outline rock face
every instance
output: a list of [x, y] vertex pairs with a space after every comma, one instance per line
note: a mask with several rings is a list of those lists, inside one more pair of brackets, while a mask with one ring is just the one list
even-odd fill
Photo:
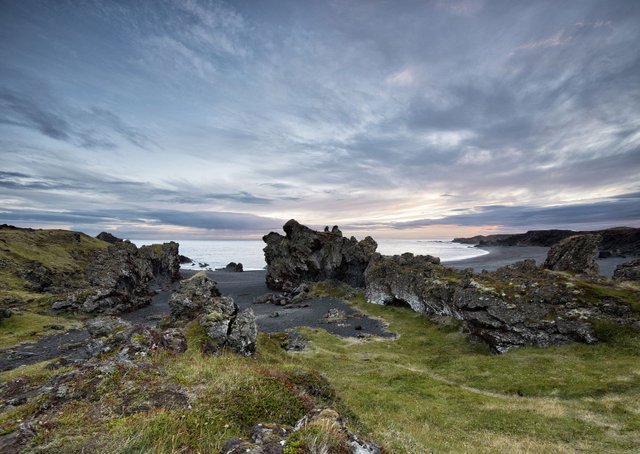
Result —
[[564, 276], [536, 268], [535, 262], [529, 260], [502, 268], [493, 273], [474, 274], [446, 268], [438, 264], [436, 258], [407, 255], [386, 257], [375, 254], [366, 271], [366, 298], [370, 303], [392, 305], [403, 305], [411, 307], [414, 311], [433, 316], [451, 316], [463, 322], [463, 331], [486, 342], [495, 353], [502, 353], [519, 346], [548, 346], [574, 342], [593, 343], [598, 342], [591, 320], [601, 318], [627, 325], [634, 319], [628, 306], [608, 301], [592, 301], [580, 298], [580, 293], [574, 292], [574, 285]]
[[127, 363], [149, 357], [153, 351], [162, 350], [178, 353], [184, 353], [187, 348], [187, 340], [183, 333], [176, 329], [171, 328], [163, 331], [145, 326], [132, 324], [116, 317], [99, 316], [87, 321], [86, 326], [92, 338], [87, 347], [90, 354], [96, 356], [105, 353], [116, 351], [116, 362], [121, 363]]
[[253, 354], [256, 348], [257, 328], [255, 316], [251, 308], [240, 312], [234, 301], [230, 298], [221, 296], [214, 281], [210, 280], [203, 271], [188, 279], [181, 281], [177, 289], [172, 295], [169, 302], [173, 319], [187, 321], [197, 318], [199, 323], [204, 329], [208, 338], [204, 349], [209, 352], [214, 352], [224, 347], [248, 356]]
[[56, 308], [73, 308], [78, 307], [83, 311], [89, 313], [100, 313], [115, 314], [130, 311], [148, 304], [150, 300], [151, 285], [166, 286], [179, 278], [178, 244], [173, 242], [160, 245], [143, 246], [139, 248], [127, 241], [113, 243], [107, 248], [97, 251], [93, 260], [88, 265], [86, 271], [86, 278], [91, 288], [87, 291], [91, 294], [83, 301], [78, 300], [56, 303]]
[[637, 260], [630, 261], [617, 266], [614, 272], [613, 276], [613, 280], [622, 281], [640, 281], [640, 259], [635, 259]]
[[545, 268], [557, 271], [567, 271], [576, 273], [597, 274], [599, 269], [596, 259], [598, 258], [599, 252], [599, 245], [603, 238], [599, 235], [578, 235], [566, 238], [553, 245], [548, 253], [547, 258], [544, 264]]
[[172, 241], [167, 243], [142, 246], [138, 249], [139, 260], [146, 262], [150, 265], [152, 275], [156, 285], [166, 286], [176, 281], [181, 279], [180, 272], [180, 260], [178, 251], [179, 247], [178, 243]]
[[370, 236], [359, 242], [353, 237], [346, 239], [336, 225], [332, 231], [318, 232], [302, 225], [291, 219], [283, 226], [286, 236], [272, 232], [262, 238], [266, 245], [264, 250], [267, 267], [266, 283], [269, 289], [291, 291], [304, 281], [320, 281], [328, 279], [342, 281], [356, 287], [364, 287], [364, 271], [378, 245]]
[[[169, 304], [171, 310], [171, 314], [174, 319], [190, 320], [207, 311], [215, 304], [224, 308], [228, 307], [230, 305], [220, 303], [223, 299], [214, 281], [210, 280], [204, 272], [199, 272], [190, 278], [181, 281], [178, 287], [170, 297]], [[225, 308], [222, 313], [227, 312]]]
[[[382, 452], [379, 446], [356, 435], [347, 428], [341, 416], [334, 410], [330, 408], [320, 408], [312, 411], [299, 420], [294, 427], [271, 424], [259, 424], [251, 428], [249, 440], [234, 438], [227, 441], [220, 450], [222, 454], [282, 454], [290, 443], [295, 442], [296, 452], [315, 452], [363, 454], [381, 454]], [[315, 443], [319, 437], [317, 432], [326, 432], [329, 445], [323, 447], [325, 449], [318, 449]], [[299, 436], [305, 432], [309, 432], [310, 436]]]

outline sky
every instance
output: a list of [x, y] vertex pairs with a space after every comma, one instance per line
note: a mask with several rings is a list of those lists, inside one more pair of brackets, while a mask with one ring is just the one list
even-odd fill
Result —
[[107, 230], [124, 237], [181, 239], [258, 238], [292, 218], [314, 227], [338, 224], [346, 233], [384, 238], [438, 238], [550, 228], [593, 229], [623, 225], [640, 227], [640, 2], [635, 0], [499, 1], [483, 0], [421, 1], [351, 1], [61, 0], [0, 0], [0, 222], [26, 227], [74, 229], [92, 234]]

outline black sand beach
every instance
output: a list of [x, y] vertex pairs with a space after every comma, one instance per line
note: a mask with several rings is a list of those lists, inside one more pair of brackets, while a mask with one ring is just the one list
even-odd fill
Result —
[[[471, 268], [476, 272], [484, 270], [493, 271], [503, 266], [527, 259], [534, 259], [538, 265], [544, 263], [549, 247], [521, 246], [492, 246], [480, 248], [490, 253], [468, 259], [450, 262], [443, 261], [443, 264], [449, 267], [459, 269]], [[627, 261], [632, 260], [632, 258], [611, 257], [613, 258], [599, 259], [597, 260], [600, 270], [600, 274], [606, 277], [611, 278], [615, 269], [618, 265]]]
[[[395, 335], [384, 330], [383, 324], [378, 320], [370, 318], [360, 313], [343, 301], [333, 298], [314, 298], [306, 300], [300, 305], [295, 305], [282, 307], [271, 304], [253, 304], [256, 297], [273, 292], [265, 286], [265, 270], [256, 271], [234, 272], [219, 271], [207, 272], [208, 276], [217, 282], [218, 287], [223, 295], [232, 297], [240, 309], [253, 308], [259, 329], [266, 332], [280, 332], [300, 326], [305, 326], [324, 329], [333, 334], [350, 337], [376, 336], [390, 337]], [[331, 309], [343, 310], [347, 317], [344, 321], [337, 323], [327, 323], [322, 320], [323, 316]], [[196, 271], [181, 271], [185, 277], [193, 275]]]

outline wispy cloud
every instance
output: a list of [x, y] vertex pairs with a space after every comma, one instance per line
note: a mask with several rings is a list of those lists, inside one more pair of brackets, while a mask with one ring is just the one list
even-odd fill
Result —
[[[511, 226], [528, 218], [553, 228], [569, 215], [576, 221], [633, 223], [635, 198], [614, 196], [637, 191], [640, 145], [640, 57], [638, 53], [640, 2], [492, 2], [468, 0], [440, 2], [259, 2], [197, 1], [51, 3], [26, 0], [4, 5], [0, 25], [0, 77], [0, 201], [3, 209], [115, 216], [112, 225], [139, 223], [154, 228], [199, 228], [207, 222], [185, 215], [190, 212], [251, 214], [268, 220], [295, 217], [312, 224], [336, 223], [377, 228], [408, 224], [398, 234], [446, 220], [471, 227], [476, 223]], [[137, 210], [147, 217], [134, 219]]]

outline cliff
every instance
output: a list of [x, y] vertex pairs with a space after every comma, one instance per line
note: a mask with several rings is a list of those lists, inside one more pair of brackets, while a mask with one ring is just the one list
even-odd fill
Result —
[[640, 229], [628, 227], [617, 227], [603, 230], [589, 231], [555, 230], [534, 230], [518, 234], [510, 234], [482, 235], [466, 238], [454, 238], [454, 242], [466, 244], [474, 244], [480, 246], [538, 246], [549, 247], [562, 240], [571, 236], [591, 234], [602, 236], [600, 247], [600, 257], [640, 255]]

